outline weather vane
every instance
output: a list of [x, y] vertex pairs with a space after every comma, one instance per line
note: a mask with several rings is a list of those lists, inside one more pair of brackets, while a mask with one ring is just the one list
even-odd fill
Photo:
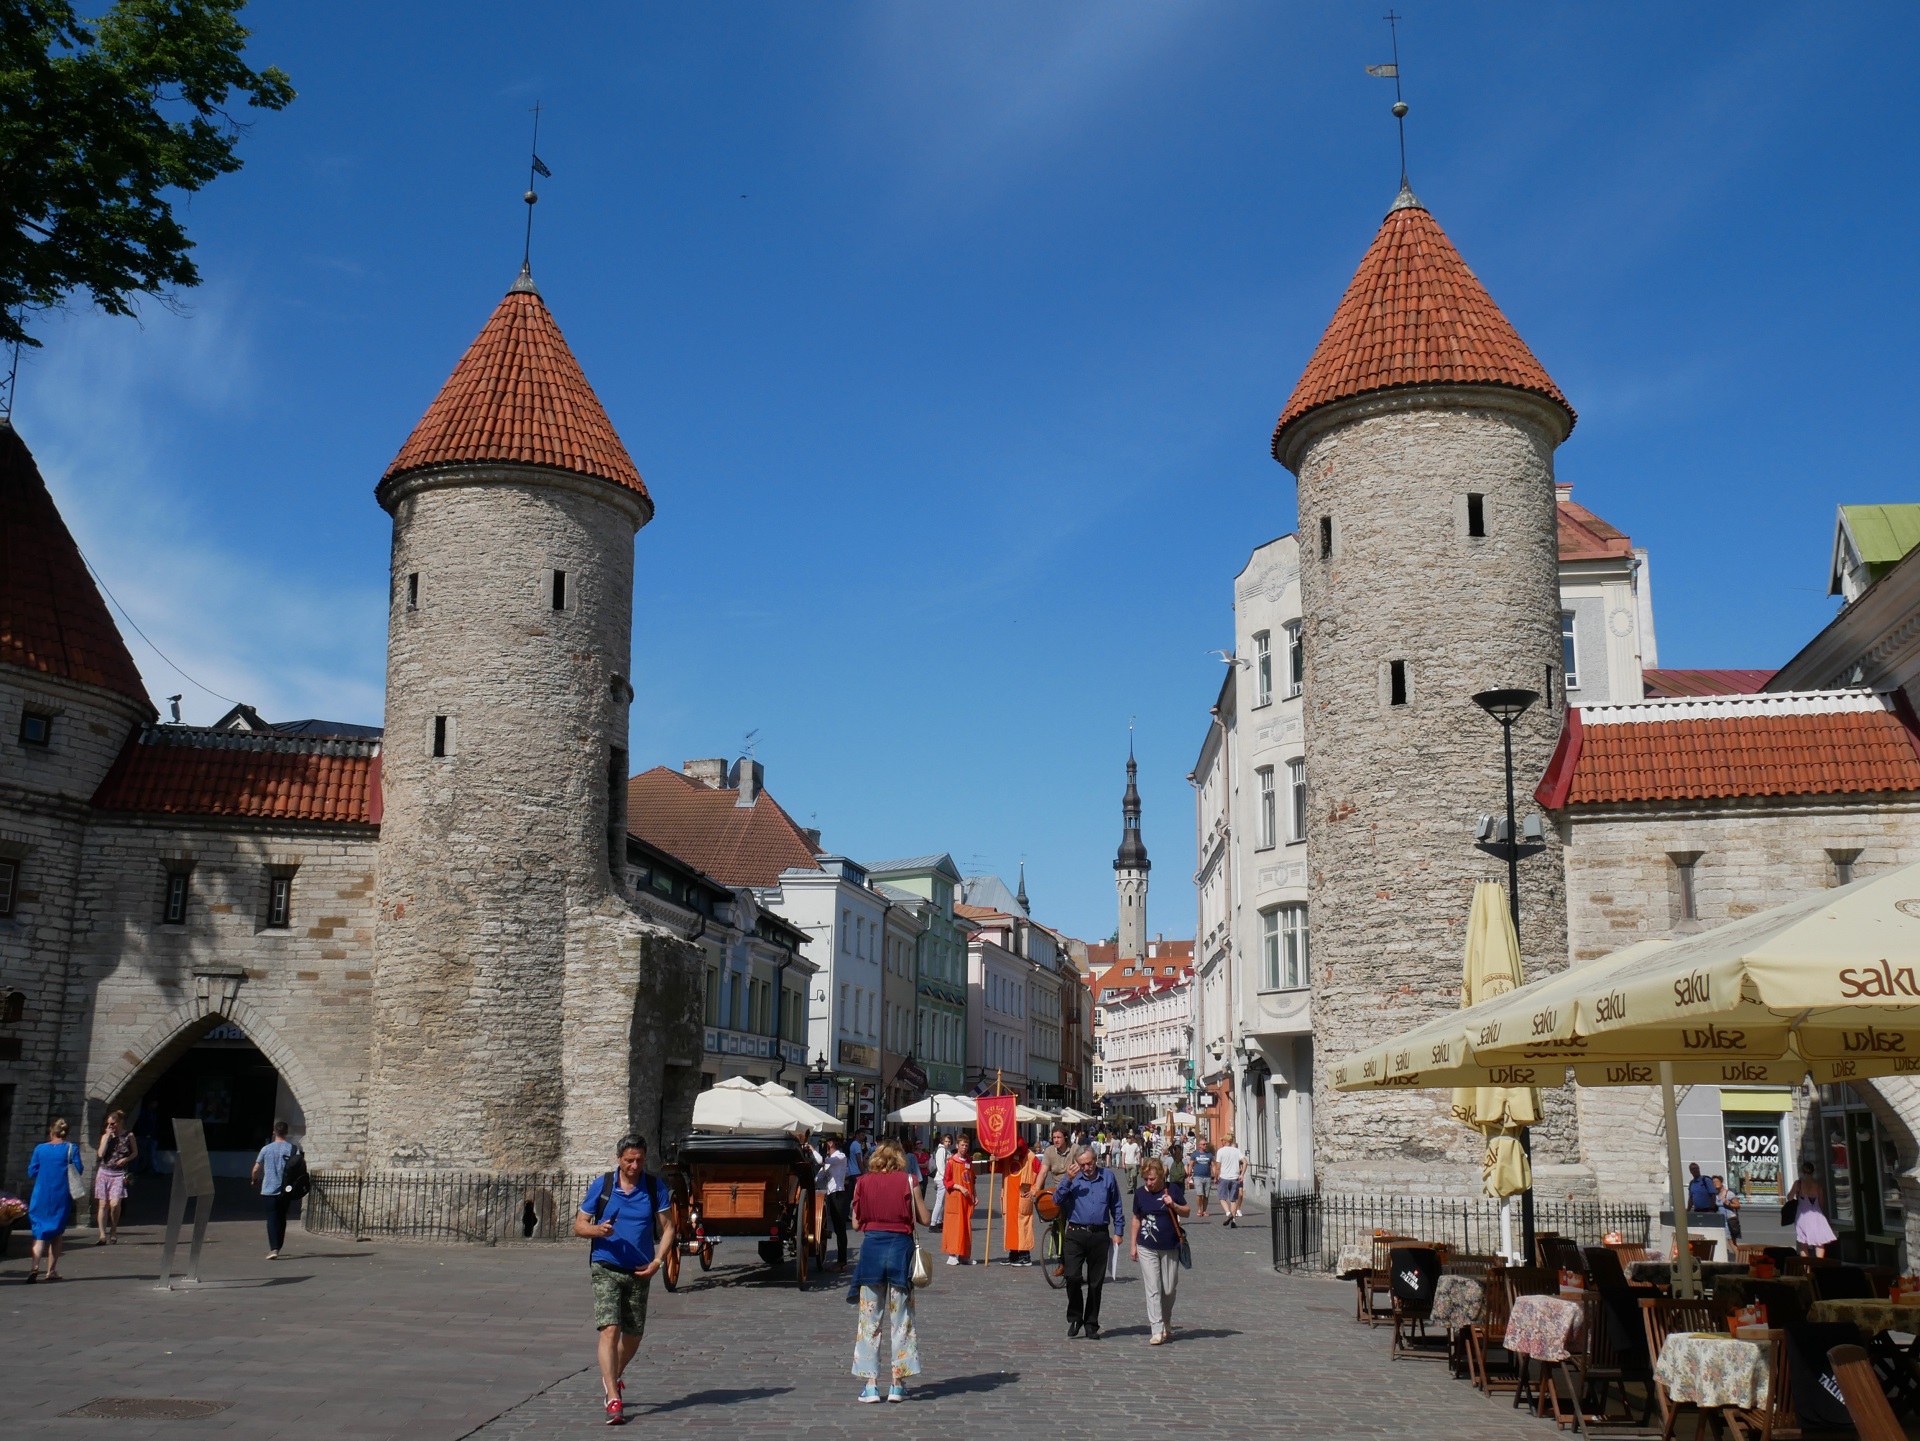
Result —
[[542, 107], [537, 101], [531, 112], [533, 116], [533, 141], [530, 153], [530, 169], [528, 185], [524, 198], [527, 208], [525, 247], [523, 253], [523, 270], [530, 272], [531, 231], [533, 220], [533, 208], [539, 199], [534, 187], [535, 177], [551, 178], [551, 172], [537, 154], [538, 128]]
[[1389, 22], [1393, 59], [1389, 64], [1367, 66], [1367, 74], [1379, 78], [1390, 78], [1394, 79], [1396, 98], [1391, 111], [1398, 121], [1401, 165], [1401, 187], [1408, 187], [1404, 120], [1409, 108], [1401, 96], [1400, 77], [1397, 53], [1397, 22], [1401, 17], [1390, 10], [1384, 18]]

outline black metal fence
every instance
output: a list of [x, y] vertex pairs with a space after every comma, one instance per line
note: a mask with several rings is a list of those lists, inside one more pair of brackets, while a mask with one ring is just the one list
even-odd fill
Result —
[[[1486, 1255], [1501, 1248], [1501, 1202], [1493, 1199], [1454, 1199], [1337, 1194], [1277, 1195], [1271, 1201], [1272, 1256], [1275, 1270], [1331, 1270], [1344, 1251], [1369, 1247], [1375, 1233], [1386, 1232], [1446, 1244], [1461, 1254]], [[1640, 1205], [1535, 1200], [1536, 1231], [1553, 1231], [1583, 1245], [1598, 1245], [1609, 1232], [1618, 1232], [1628, 1243], [1647, 1244], [1653, 1219], [1648, 1208]], [[1517, 1199], [1512, 1214], [1513, 1240], [1518, 1244], [1520, 1219]]]
[[573, 1217], [597, 1173], [554, 1172], [515, 1174], [418, 1171], [359, 1173], [315, 1171], [310, 1176], [312, 1188], [303, 1205], [303, 1224], [310, 1233], [358, 1238], [391, 1237], [428, 1241], [497, 1244], [503, 1241], [571, 1239]]

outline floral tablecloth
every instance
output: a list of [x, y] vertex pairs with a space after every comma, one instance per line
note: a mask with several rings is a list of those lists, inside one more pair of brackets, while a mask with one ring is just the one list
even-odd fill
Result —
[[[1733, 1274], [1717, 1278], [1712, 1289], [1716, 1302], [1724, 1301], [1736, 1308], [1745, 1306], [1755, 1299], [1750, 1289], [1754, 1283], [1787, 1287], [1798, 1295], [1803, 1309], [1812, 1307], [1815, 1297], [1811, 1280], [1804, 1276], [1778, 1276], [1764, 1280], [1749, 1274]], [[1770, 1324], [1786, 1318], [1769, 1317]]]
[[1343, 1279], [1353, 1279], [1373, 1266], [1373, 1248], [1371, 1242], [1348, 1245], [1340, 1251], [1334, 1267], [1334, 1274]]
[[1758, 1343], [1721, 1334], [1676, 1332], [1667, 1337], [1655, 1366], [1654, 1376], [1666, 1386], [1672, 1400], [1707, 1407], [1765, 1407], [1770, 1379], [1766, 1348]]
[[1429, 1324], [1437, 1329], [1450, 1333], [1480, 1320], [1484, 1312], [1485, 1286], [1479, 1279], [1470, 1276], [1447, 1274], [1439, 1278], [1431, 1306]]
[[1885, 1299], [1818, 1300], [1809, 1308], [1808, 1319], [1815, 1322], [1849, 1322], [1858, 1326], [1870, 1336], [1889, 1331], [1920, 1335], [1920, 1304], [1895, 1302]]
[[1503, 1343], [1508, 1350], [1546, 1362], [1557, 1362], [1567, 1359], [1581, 1338], [1582, 1308], [1577, 1301], [1559, 1296], [1523, 1295], [1515, 1298], [1505, 1330]]

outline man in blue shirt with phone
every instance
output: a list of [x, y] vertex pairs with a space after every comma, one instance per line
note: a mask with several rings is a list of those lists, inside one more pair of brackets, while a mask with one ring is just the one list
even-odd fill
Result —
[[593, 1181], [574, 1220], [574, 1235], [592, 1240], [590, 1263], [599, 1359], [609, 1425], [624, 1422], [622, 1374], [636, 1353], [645, 1328], [649, 1283], [674, 1241], [671, 1195], [665, 1181], [645, 1173], [645, 1138], [631, 1134], [618, 1142], [617, 1169]]
[[1119, 1186], [1111, 1171], [1101, 1166], [1091, 1146], [1082, 1147], [1075, 1155], [1075, 1169], [1055, 1189], [1052, 1197], [1065, 1226], [1062, 1253], [1068, 1298], [1067, 1333], [1070, 1338], [1084, 1334], [1087, 1339], [1100, 1339], [1100, 1299], [1112, 1248], [1118, 1241], [1124, 1226]]

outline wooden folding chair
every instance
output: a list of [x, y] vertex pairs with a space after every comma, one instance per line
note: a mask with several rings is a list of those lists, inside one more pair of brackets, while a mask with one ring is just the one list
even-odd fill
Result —
[[[1724, 1331], [1727, 1309], [1724, 1304], [1705, 1299], [1682, 1300], [1670, 1299], [1640, 1299], [1639, 1304], [1647, 1342], [1650, 1372], [1657, 1364], [1667, 1337], [1675, 1331]], [[1663, 1439], [1671, 1436], [1678, 1408], [1656, 1376], [1651, 1383], [1661, 1413]]]
[[1558, 1294], [1557, 1273], [1545, 1267], [1505, 1267], [1490, 1272], [1483, 1320], [1468, 1329], [1469, 1369], [1475, 1385], [1489, 1397], [1497, 1391], [1516, 1391], [1521, 1383], [1517, 1359], [1509, 1355], [1511, 1374], [1495, 1374], [1490, 1363], [1490, 1352], [1504, 1350], [1505, 1329], [1514, 1298], [1526, 1294]]
[[1758, 1342], [1766, 1352], [1769, 1369], [1769, 1393], [1766, 1405], [1749, 1408], [1730, 1407], [1722, 1409], [1734, 1435], [1742, 1441], [1750, 1434], [1760, 1441], [1771, 1441], [1776, 1431], [1795, 1429], [1792, 1405], [1791, 1376], [1787, 1350], [1787, 1332], [1779, 1328], [1750, 1328], [1739, 1331], [1739, 1339]]
[[1829, 1358], [1845, 1404], [1862, 1441], [1907, 1441], [1906, 1434], [1887, 1399], [1876, 1376], [1872, 1361], [1865, 1350], [1858, 1346], [1844, 1345], [1831, 1349]]
[[1637, 1262], [1651, 1259], [1650, 1247], [1639, 1243], [1609, 1243], [1607, 1248], [1615, 1252], [1621, 1263], [1623, 1269]]
[[1444, 1360], [1451, 1344], [1434, 1347], [1425, 1329], [1443, 1266], [1438, 1252], [1429, 1246], [1394, 1247], [1389, 1253], [1389, 1261], [1394, 1329], [1391, 1355], [1395, 1360], [1404, 1355], [1423, 1355]]
[[1389, 1252], [1393, 1247], [1419, 1244], [1416, 1238], [1398, 1235], [1375, 1236], [1373, 1243], [1372, 1263], [1368, 1272], [1360, 1281], [1357, 1319], [1364, 1319], [1370, 1328], [1392, 1320], [1393, 1310], [1389, 1264]]

